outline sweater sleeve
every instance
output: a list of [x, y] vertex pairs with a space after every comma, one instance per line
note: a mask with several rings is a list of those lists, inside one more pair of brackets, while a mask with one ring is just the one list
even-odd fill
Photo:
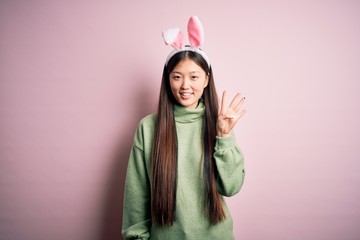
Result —
[[125, 186], [124, 200], [123, 219], [122, 232], [124, 239], [138, 239], [144, 240], [150, 238], [151, 218], [150, 209], [150, 185], [145, 162], [143, 149], [134, 145], [131, 151], [127, 170]]
[[218, 172], [217, 183], [218, 192], [222, 195], [227, 196], [232, 196], [239, 192], [243, 184], [244, 179], [245, 175], [244, 164], [244, 158], [242, 153], [239, 148], [236, 144], [235, 136], [233, 133], [227, 137], [217, 137], [216, 140], [214, 156], [217, 169]]

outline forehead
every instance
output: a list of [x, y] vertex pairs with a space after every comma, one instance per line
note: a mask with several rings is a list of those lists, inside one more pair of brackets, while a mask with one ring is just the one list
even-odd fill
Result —
[[205, 72], [197, 63], [192, 60], [188, 58], [187, 58], [182, 61], [179, 62], [174, 68], [172, 72], [188, 73], [189, 72]]

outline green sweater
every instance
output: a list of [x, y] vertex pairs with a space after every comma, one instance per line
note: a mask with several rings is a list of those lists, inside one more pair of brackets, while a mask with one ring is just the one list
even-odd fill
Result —
[[[174, 106], [178, 144], [178, 172], [176, 202], [176, 219], [173, 225], [164, 227], [151, 223], [151, 216], [151, 156], [154, 134], [154, 129], [156, 118], [156, 113], [141, 119], [135, 135], [128, 165], [125, 187], [123, 219], [122, 233], [125, 239], [151, 239], [170, 240], [200, 239], [223, 240], [234, 239], [232, 219], [224, 200], [223, 205], [226, 215], [226, 220], [215, 225], [211, 224], [205, 213], [204, 201], [205, 191], [203, 174], [202, 131], [204, 119], [204, 105], [201, 101], [197, 109], [188, 109], [178, 105]], [[217, 137], [214, 156], [219, 175], [217, 181], [218, 192], [225, 196], [231, 196], [239, 192], [244, 180], [244, 165], [243, 156], [236, 144], [234, 134], [224, 138]]]

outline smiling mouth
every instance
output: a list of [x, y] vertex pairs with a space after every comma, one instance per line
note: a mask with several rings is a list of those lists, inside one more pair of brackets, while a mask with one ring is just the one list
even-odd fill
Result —
[[193, 93], [188, 92], [184, 92], [179, 94], [182, 96], [186, 96], [184, 97], [192, 95]]

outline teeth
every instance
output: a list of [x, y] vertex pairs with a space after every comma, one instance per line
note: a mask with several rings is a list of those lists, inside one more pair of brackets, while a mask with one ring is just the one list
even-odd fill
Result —
[[181, 95], [186, 96], [188, 96], [192, 94], [190, 93], [181, 93]]

